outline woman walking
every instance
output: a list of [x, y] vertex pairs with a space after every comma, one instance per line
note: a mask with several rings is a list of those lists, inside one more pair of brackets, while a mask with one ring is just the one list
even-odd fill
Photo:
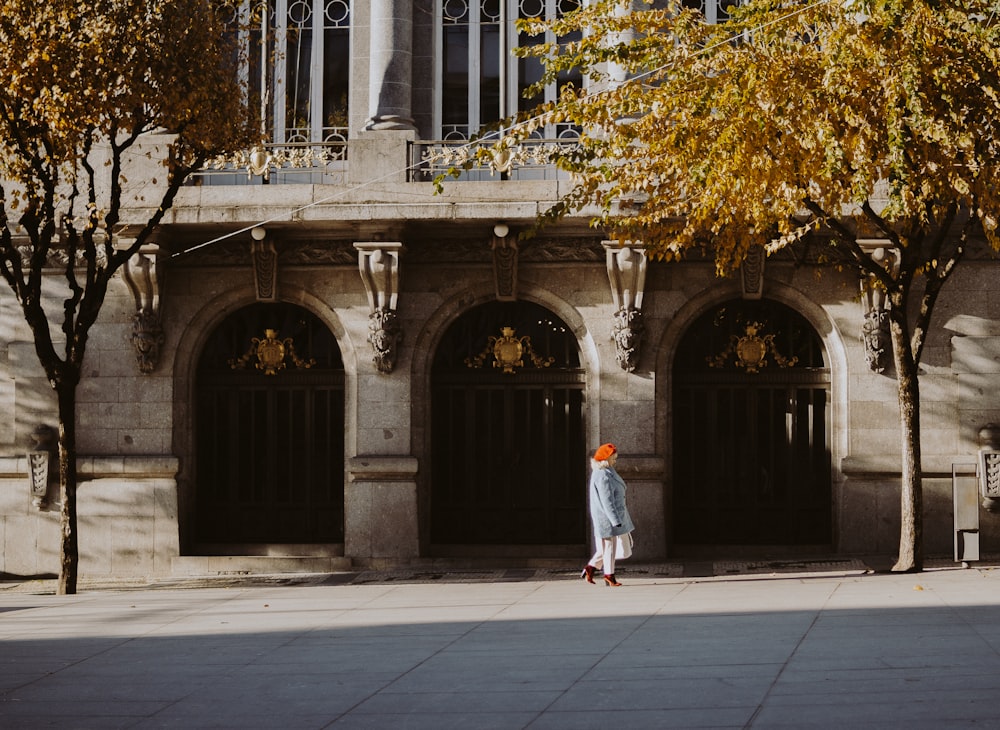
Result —
[[625, 498], [626, 484], [614, 468], [618, 457], [617, 449], [612, 443], [605, 443], [597, 449], [592, 460], [592, 472], [590, 480], [589, 499], [591, 518], [593, 524], [596, 550], [593, 556], [583, 570], [582, 577], [593, 584], [596, 570], [603, 570], [605, 585], [612, 587], [622, 586], [615, 578], [616, 548], [626, 558], [631, 552], [631, 536], [634, 526], [626, 506]]

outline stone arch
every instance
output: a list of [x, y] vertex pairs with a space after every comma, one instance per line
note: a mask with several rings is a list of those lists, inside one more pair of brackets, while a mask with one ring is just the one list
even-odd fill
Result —
[[[432, 373], [435, 354], [449, 327], [464, 314], [477, 307], [496, 300], [491, 286], [485, 284], [480, 288], [471, 287], [455, 294], [442, 302], [426, 320], [414, 344], [411, 366], [413, 405], [414, 450], [421, 464], [417, 477], [420, 520], [421, 550], [426, 553], [429, 545], [429, 530], [431, 451], [432, 445], [431, 406]], [[580, 314], [573, 306], [544, 289], [522, 285], [518, 299], [543, 307], [563, 321], [576, 341], [581, 367], [586, 374], [584, 390], [584, 426], [586, 443], [592, 443], [597, 439], [596, 426], [598, 422], [599, 378], [593, 376], [599, 369], [597, 347]]]
[[[838, 488], [842, 481], [840, 463], [847, 452], [848, 370], [846, 345], [832, 315], [824, 308], [795, 288], [770, 280], [767, 285], [767, 298], [796, 310], [814, 330], [822, 345], [830, 373], [830, 399], [829, 403], [832, 530], [833, 548], [837, 546], [841, 495]], [[674, 545], [672, 520], [675, 465], [673, 450], [674, 437], [671, 400], [674, 389], [674, 360], [681, 340], [693, 323], [709, 309], [726, 301], [740, 299], [740, 287], [734, 283], [726, 282], [702, 290], [688, 299], [678, 309], [663, 332], [657, 345], [655, 370], [656, 374], [656, 409], [655, 428], [657, 449], [665, 455], [665, 509], [668, 547]]]
[[[239, 310], [257, 303], [257, 299], [245, 289], [233, 289], [203, 302], [178, 333], [173, 352], [173, 451], [179, 458], [181, 467], [178, 476], [178, 524], [182, 554], [191, 554], [194, 543], [195, 477], [195, 431], [194, 426], [198, 363], [206, 344], [218, 326]], [[357, 351], [341, 318], [327, 303], [300, 287], [287, 284], [282, 287], [281, 303], [297, 305], [311, 313], [330, 331], [340, 351], [344, 374], [344, 426], [343, 431], [345, 459], [357, 449], [353, 439], [355, 432], [352, 422], [357, 411]]]

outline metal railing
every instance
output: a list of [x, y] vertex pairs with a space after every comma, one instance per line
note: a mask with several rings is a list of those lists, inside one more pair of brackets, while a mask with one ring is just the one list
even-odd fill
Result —
[[[461, 140], [420, 140], [410, 144], [410, 180], [423, 182], [430, 181], [453, 170], [462, 170], [453, 178], [460, 181], [535, 180], [559, 180], [568, 179], [569, 175], [555, 166], [552, 161], [555, 154], [572, 148], [578, 143], [574, 137], [553, 139], [531, 139], [497, 152], [490, 153], [488, 162], [482, 161], [479, 152], [493, 149], [497, 141], [488, 139], [472, 142]], [[469, 169], [460, 169], [469, 164]]]
[[345, 130], [344, 136], [320, 142], [267, 143], [212, 160], [201, 170], [193, 174], [188, 184], [205, 186], [228, 185], [301, 184], [342, 184], [346, 182], [348, 147]]

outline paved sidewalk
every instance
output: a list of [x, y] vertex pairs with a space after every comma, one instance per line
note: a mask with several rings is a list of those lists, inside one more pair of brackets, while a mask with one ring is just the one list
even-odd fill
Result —
[[204, 587], [105, 588], [67, 597], [29, 593], [30, 586], [0, 591], [0, 728], [426, 728], [430, 729], [549, 728], [929, 728], [1000, 727], [1000, 568], [948, 568], [904, 575], [855, 570], [750, 572], [728, 577], [674, 577], [655, 571], [622, 572], [623, 588], [591, 586], [567, 572], [527, 576], [511, 572], [417, 576], [338, 574]]

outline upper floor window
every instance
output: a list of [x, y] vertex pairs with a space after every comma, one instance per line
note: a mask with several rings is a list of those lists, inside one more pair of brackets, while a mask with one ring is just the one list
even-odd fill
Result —
[[347, 142], [351, 13], [350, 0], [236, 0], [240, 4], [234, 8], [243, 47], [249, 49], [248, 57], [241, 65], [249, 96], [248, 103], [258, 110], [261, 132], [267, 141], [278, 144]]
[[683, 0], [684, 6], [700, 11], [705, 16], [706, 22], [713, 24], [727, 22], [730, 18], [729, 11], [740, 4], [740, 0]]
[[[562, 86], [570, 82], [579, 89], [583, 77], [577, 72], [564, 73], [557, 83], [548, 85], [543, 93], [527, 99], [524, 91], [541, 78], [542, 66], [538, 58], [517, 58], [511, 52], [513, 48], [557, 40], [567, 42], [575, 38], [534, 37], [518, 32], [514, 24], [518, 18], [558, 17], [580, 7], [581, 0], [439, 0], [440, 32], [438, 125], [442, 139], [464, 140], [477, 133], [485, 126], [535, 106], [540, 102], [555, 100]], [[570, 125], [545, 130], [545, 137], [575, 137], [576, 133]]]

